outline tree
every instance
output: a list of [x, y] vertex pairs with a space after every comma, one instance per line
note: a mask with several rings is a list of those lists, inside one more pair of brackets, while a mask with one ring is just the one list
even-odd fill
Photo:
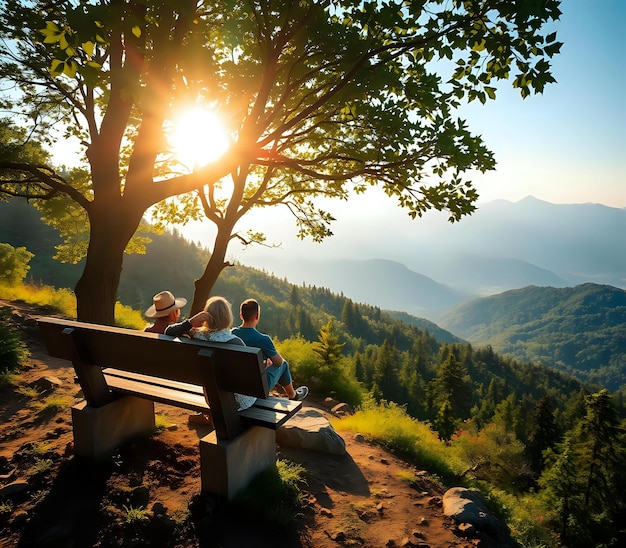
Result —
[[399, 377], [400, 359], [398, 350], [385, 339], [378, 351], [377, 359], [374, 364], [373, 378], [373, 382], [376, 392], [380, 394], [379, 400], [382, 398], [388, 401], [394, 401], [401, 404], [400, 397], [403, 391], [399, 384]]
[[[3, 105], [10, 110], [13, 120], [23, 119], [30, 131], [27, 140], [10, 143], [18, 153], [2, 155], [0, 159], [0, 193], [45, 201], [61, 196], [85, 213], [89, 228], [84, 273], [75, 287], [78, 319], [108, 324], [114, 321], [114, 308], [122, 265], [123, 253], [149, 207], [169, 197], [191, 191], [207, 180], [217, 180], [237, 166], [236, 151], [203, 170], [184, 175], [171, 175], [172, 165], [165, 162], [164, 126], [172, 105], [189, 100], [180, 73], [191, 66], [189, 55], [201, 53], [202, 45], [188, 43], [192, 30], [205, 34], [210, 23], [209, 13], [199, 13], [195, 1], [183, 0], [175, 4], [116, 0], [110, 3], [28, 2], [8, 0], [3, 8], [1, 19], [5, 39], [0, 47], [0, 76], [5, 90], [13, 83], [11, 91], [3, 96]], [[62, 122], [67, 124], [61, 138], [76, 137], [84, 144], [89, 177], [77, 179], [59, 172], [48, 162], [43, 164], [24, 156], [20, 151], [35, 141], [46, 143], [54, 139], [55, 129]]]
[[23, 281], [30, 268], [28, 263], [34, 255], [24, 247], [15, 248], [8, 244], [0, 243], [0, 273], [3, 281], [8, 284], [14, 284]]
[[[197, 281], [191, 312], [201, 308], [222, 269], [229, 242], [236, 237], [247, 243], [264, 240], [262, 234], [234, 229], [252, 208], [283, 205], [294, 215], [300, 236], [319, 241], [330, 234], [331, 216], [312, 200], [317, 197], [347, 199], [351, 191], [359, 193], [377, 184], [414, 218], [431, 208], [448, 211], [452, 222], [474, 211], [477, 192], [463, 174], [472, 170], [487, 171], [495, 166], [493, 155], [454, 113], [463, 101], [495, 99], [497, 81], [511, 78], [523, 97], [553, 81], [548, 60], [560, 50], [555, 33], [543, 34], [547, 24], [559, 17], [559, 1], [455, 0], [451, 3], [381, 1], [275, 1], [247, 3], [233, 1], [164, 3], [114, 0], [109, 3], [35, 2], [8, 0], [1, 21], [8, 40], [0, 48], [0, 79], [18, 86], [24, 117], [33, 121], [33, 135], [44, 137], [54, 120], [73, 120], [66, 132], [83, 140], [91, 181], [79, 188], [50, 167], [15, 161], [0, 162], [4, 176], [0, 192], [40, 199], [63, 195], [86, 211], [90, 229], [84, 273], [76, 287], [79, 319], [111, 323], [124, 250], [148, 207], [159, 203], [156, 220], [164, 224], [194, 218], [202, 212], [218, 228], [205, 272]], [[175, 106], [187, 101], [216, 104], [228, 122], [234, 146], [221, 160], [187, 174], [173, 175], [164, 138]], [[18, 102], [8, 99], [16, 117]], [[165, 199], [179, 195], [177, 204]]]
[[318, 341], [313, 343], [313, 351], [319, 356], [323, 366], [327, 367], [332, 370], [337, 367], [339, 363], [343, 360], [342, 350], [346, 343], [339, 343], [339, 338], [335, 332], [332, 317], [321, 329], [319, 334]]
[[547, 396], [543, 396], [537, 402], [532, 412], [528, 437], [526, 445], [527, 451], [533, 471], [538, 474], [543, 470], [543, 452], [547, 449], [553, 447], [560, 440], [560, 433], [554, 415], [554, 404], [551, 398]]
[[587, 396], [585, 400], [586, 414], [555, 448], [546, 450], [546, 466], [539, 481], [542, 496], [557, 525], [557, 530], [563, 535], [565, 546], [580, 547], [594, 545], [610, 546], [621, 528], [626, 510], [624, 471], [626, 459], [626, 437], [607, 389], [598, 392]]
[[435, 378], [431, 380], [428, 386], [428, 392], [431, 405], [441, 409], [441, 405], [447, 401], [450, 405], [450, 410], [457, 419], [464, 419], [468, 417], [469, 411], [469, 403], [471, 395], [471, 387], [466, 369], [463, 366], [456, 358], [453, 352], [449, 352], [444, 362], [440, 365]]

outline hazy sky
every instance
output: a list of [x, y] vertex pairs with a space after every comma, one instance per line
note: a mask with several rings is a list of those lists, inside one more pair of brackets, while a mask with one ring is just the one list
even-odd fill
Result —
[[[480, 195], [479, 210], [473, 215], [480, 215], [480, 203], [500, 199], [518, 201], [529, 195], [553, 203], [597, 203], [620, 208], [626, 207], [626, 31], [626, 0], [564, 0], [560, 6], [563, 14], [555, 26], [559, 41], [564, 43], [560, 54], [553, 59], [553, 75], [558, 82], [547, 86], [543, 94], [531, 96], [523, 100], [509, 82], [501, 84], [496, 100], [483, 105], [476, 101], [461, 113], [472, 131], [482, 135], [488, 147], [494, 151], [498, 164], [496, 170], [487, 174], [475, 173], [472, 178]], [[389, 239], [398, 231], [421, 231], [431, 222], [448, 225], [443, 215], [429, 211], [423, 219], [411, 222], [395, 201], [371, 191], [348, 202], [331, 202], [328, 207], [338, 220], [333, 225], [334, 237], [324, 241], [324, 253], [330, 253], [333, 246], [342, 249], [344, 255], [353, 245], [355, 235], [363, 238], [364, 247], [358, 253], [365, 253], [372, 230], [385, 233]], [[284, 211], [265, 211], [246, 218], [238, 228], [256, 227], [265, 231], [272, 243], [282, 242], [282, 251], [276, 250], [278, 256], [320, 251], [320, 247], [307, 241], [296, 241], [293, 219]], [[184, 227], [183, 233], [195, 241], [210, 241], [211, 226], [204, 224]], [[244, 254], [231, 245], [233, 257], [249, 264], [257, 252], [248, 249]]]

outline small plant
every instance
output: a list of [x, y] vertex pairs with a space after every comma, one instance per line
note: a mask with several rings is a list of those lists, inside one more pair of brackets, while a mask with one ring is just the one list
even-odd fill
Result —
[[18, 370], [21, 365], [29, 354], [26, 345], [22, 340], [19, 332], [15, 327], [11, 319], [11, 312], [7, 309], [0, 309], [0, 372], [5, 373], [12, 373]]
[[19, 394], [29, 399], [35, 399], [39, 397], [41, 393], [36, 387], [26, 386], [21, 386], [15, 391]]
[[9, 500], [0, 500], [0, 516], [5, 516], [9, 515], [13, 512], [14, 508], [13, 503]]
[[9, 387], [14, 386], [16, 377], [15, 373], [7, 371], [0, 371], [0, 390]]
[[161, 431], [166, 429], [170, 427], [172, 424], [166, 416], [157, 414], [156, 416], [155, 414], [155, 427], [157, 431]]
[[33, 464], [28, 471], [28, 476], [37, 476], [46, 474], [51, 471], [54, 465], [53, 461], [50, 459], [46, 459], [36, 458]]
[[68, 396], [59, 396], [53, 395], [41, 401], [36, 401], [33, 405], [38, 413], [41, 414], [47, 413], [52, 414], [68, 408], [73, 402], [72, 398]]
[[271, 467], [257, 476], [248, 487], [233, 501], [233, 505], [238, 507], [247, 514], [255, 514], [266, 523], [270, 523], [282, 529], [289, 529], [296, 526], [298, 517], [301, 515], [304, 496], [300, 487], [302, 483], [305, 470], [301, 465], [278, 459], [276, 468]]
[[413, 485], [417, 481], [417, 477], [415, 473], [413, 471], [409, 470], [401, 470], [397, 473], [397, 477], [402, 481], [408, 484], [409, 485]]
[[125, 521], [128, 524], [138, 524], [146, 521], [150, 519], [149, 510], [143, 507], [125, 506], [124, 504], [123, 508], [126, 514]]
[[34, 493], [32, 495], [30, 500], [32, 504], [36, 506], [43, 502], [49, 494], [49, 490], [39, 490]]
[[44, 455], [50, 452], [51, 450], [51, 445], [47, 442], [35, 442], [32, 446], [31, 450], [34, 455], [40, 455], [38, 456]]
[[146, 321], [141, 312], [130, 307], [117, 302], [115, 306], [115, 322], [117, 326], [129, 329], [133, 329], [142, 330], [146, 325]]

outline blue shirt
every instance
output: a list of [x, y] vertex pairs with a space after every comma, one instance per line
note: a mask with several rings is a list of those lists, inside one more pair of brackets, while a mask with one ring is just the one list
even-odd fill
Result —
[[269, 336], [260, 332], [256, 328], [248, 327], [237, 327], [232, 330], [232, 333], [242, 339], [247, 346], [259, 348], [262, 350], [263, 356], [265, 358], [273, 358], [278, 352]]

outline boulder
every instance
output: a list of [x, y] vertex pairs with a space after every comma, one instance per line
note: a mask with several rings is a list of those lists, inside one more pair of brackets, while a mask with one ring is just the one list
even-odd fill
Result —
[[332, 407], [331, 412], [336, 416], [342, 418], [348, 416], [354, 415], [354, 410], [349, 404], [345, 403], [338, 403]]
[[458, 487], [448, 489], [443, 498], [443, 511], [446, 516], [452, 517], [457, 524], [470, 524], [479, 532], [486, 534], [493, 542], [492, 546], [497, 546], [502, 548], [514, 546], [510, 537], [510, 533], [507, 526], [492, 515], [482, 494], [477, 490]]
[[54, 376], [44, 376], [30, 383], [30, 386], [39, 390], [42, 392], [47, 392], [52, 391], [59, 387], [63, 385], [63, 383], [58, 377]]
[[325, 416], [317, 410], [309, 408], [301, 411], [292, 418], [276, 432], [276, 440], [279, 445], [289, 447], [295, 447], [339, 455], [345, 454], [346, 450], [345, 440], [339, 436]]

